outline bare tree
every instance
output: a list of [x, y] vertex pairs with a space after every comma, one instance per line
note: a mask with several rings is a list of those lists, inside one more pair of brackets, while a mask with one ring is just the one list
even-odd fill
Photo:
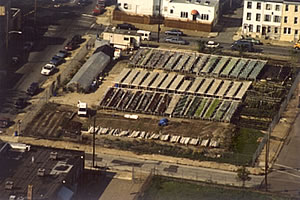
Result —
[[237, 171], [237, 179], [240, 181], [242, 181], [243, 185], [241, 186], [245, 187], [245, 183], [246, 181], [250, 181], [251, 180], [250, 173], [245, 166], [240, 167]]

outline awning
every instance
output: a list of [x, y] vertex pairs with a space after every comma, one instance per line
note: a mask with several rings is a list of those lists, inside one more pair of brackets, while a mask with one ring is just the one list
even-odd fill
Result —
[[198, 15], [199, 14], [197, 10], [192, 10], [191, 13], [191, 15]]

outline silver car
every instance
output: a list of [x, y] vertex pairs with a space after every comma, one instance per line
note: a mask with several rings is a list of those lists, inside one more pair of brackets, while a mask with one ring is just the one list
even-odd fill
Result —
[[169, 37], [165, 39], [165, 42], [176, 44], [179, 44], [184, 45], [188, 44], [188, 42], [180, 37]]

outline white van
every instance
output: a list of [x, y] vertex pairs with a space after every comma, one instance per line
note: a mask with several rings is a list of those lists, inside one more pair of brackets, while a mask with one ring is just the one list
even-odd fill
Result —
[[77, 106], [78, 108], [78, 116], [87, 116], [88, 114], [88, 110], [87, 103], [86, 103], [79, 101], [78, 102]]
[[147, 40], [150, 41], [151, 39], [151, 32], [149, 31], [142, 30], [138, 30], [137, 33], [141, 35], [141, 39], [143, 40]]

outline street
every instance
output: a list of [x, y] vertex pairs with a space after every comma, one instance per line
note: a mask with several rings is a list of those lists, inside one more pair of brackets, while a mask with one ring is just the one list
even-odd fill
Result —
[[[219, 170], [200, 167], [196, 167], [185, 165], [171, 163], [153, 160], [138, 159], [124, 156], [113, 155], [102, 153], [101, 154], [97, 153], [95, 160], [95, 164], [98, 168], [110, 170], [115, 171], [123, 171], [132, 172], [132, 176], [134, 177], [134, 173], [155, 173], [156, 175], [160, 175], [177, 178], [215, 183], [229, 185], [237, 186], [241, 186], [242, 182], [237, 180], [237, 173], [233, 172]], [[245, 183], [246, 187], [251, 187], [258, 188], [263, 180], [264, 176], [257, 176], [251, 175], [251, 180]], [[86, 152], [86, 161], [85, 163], [86, 167], [92, 167], [92, 154]]]

